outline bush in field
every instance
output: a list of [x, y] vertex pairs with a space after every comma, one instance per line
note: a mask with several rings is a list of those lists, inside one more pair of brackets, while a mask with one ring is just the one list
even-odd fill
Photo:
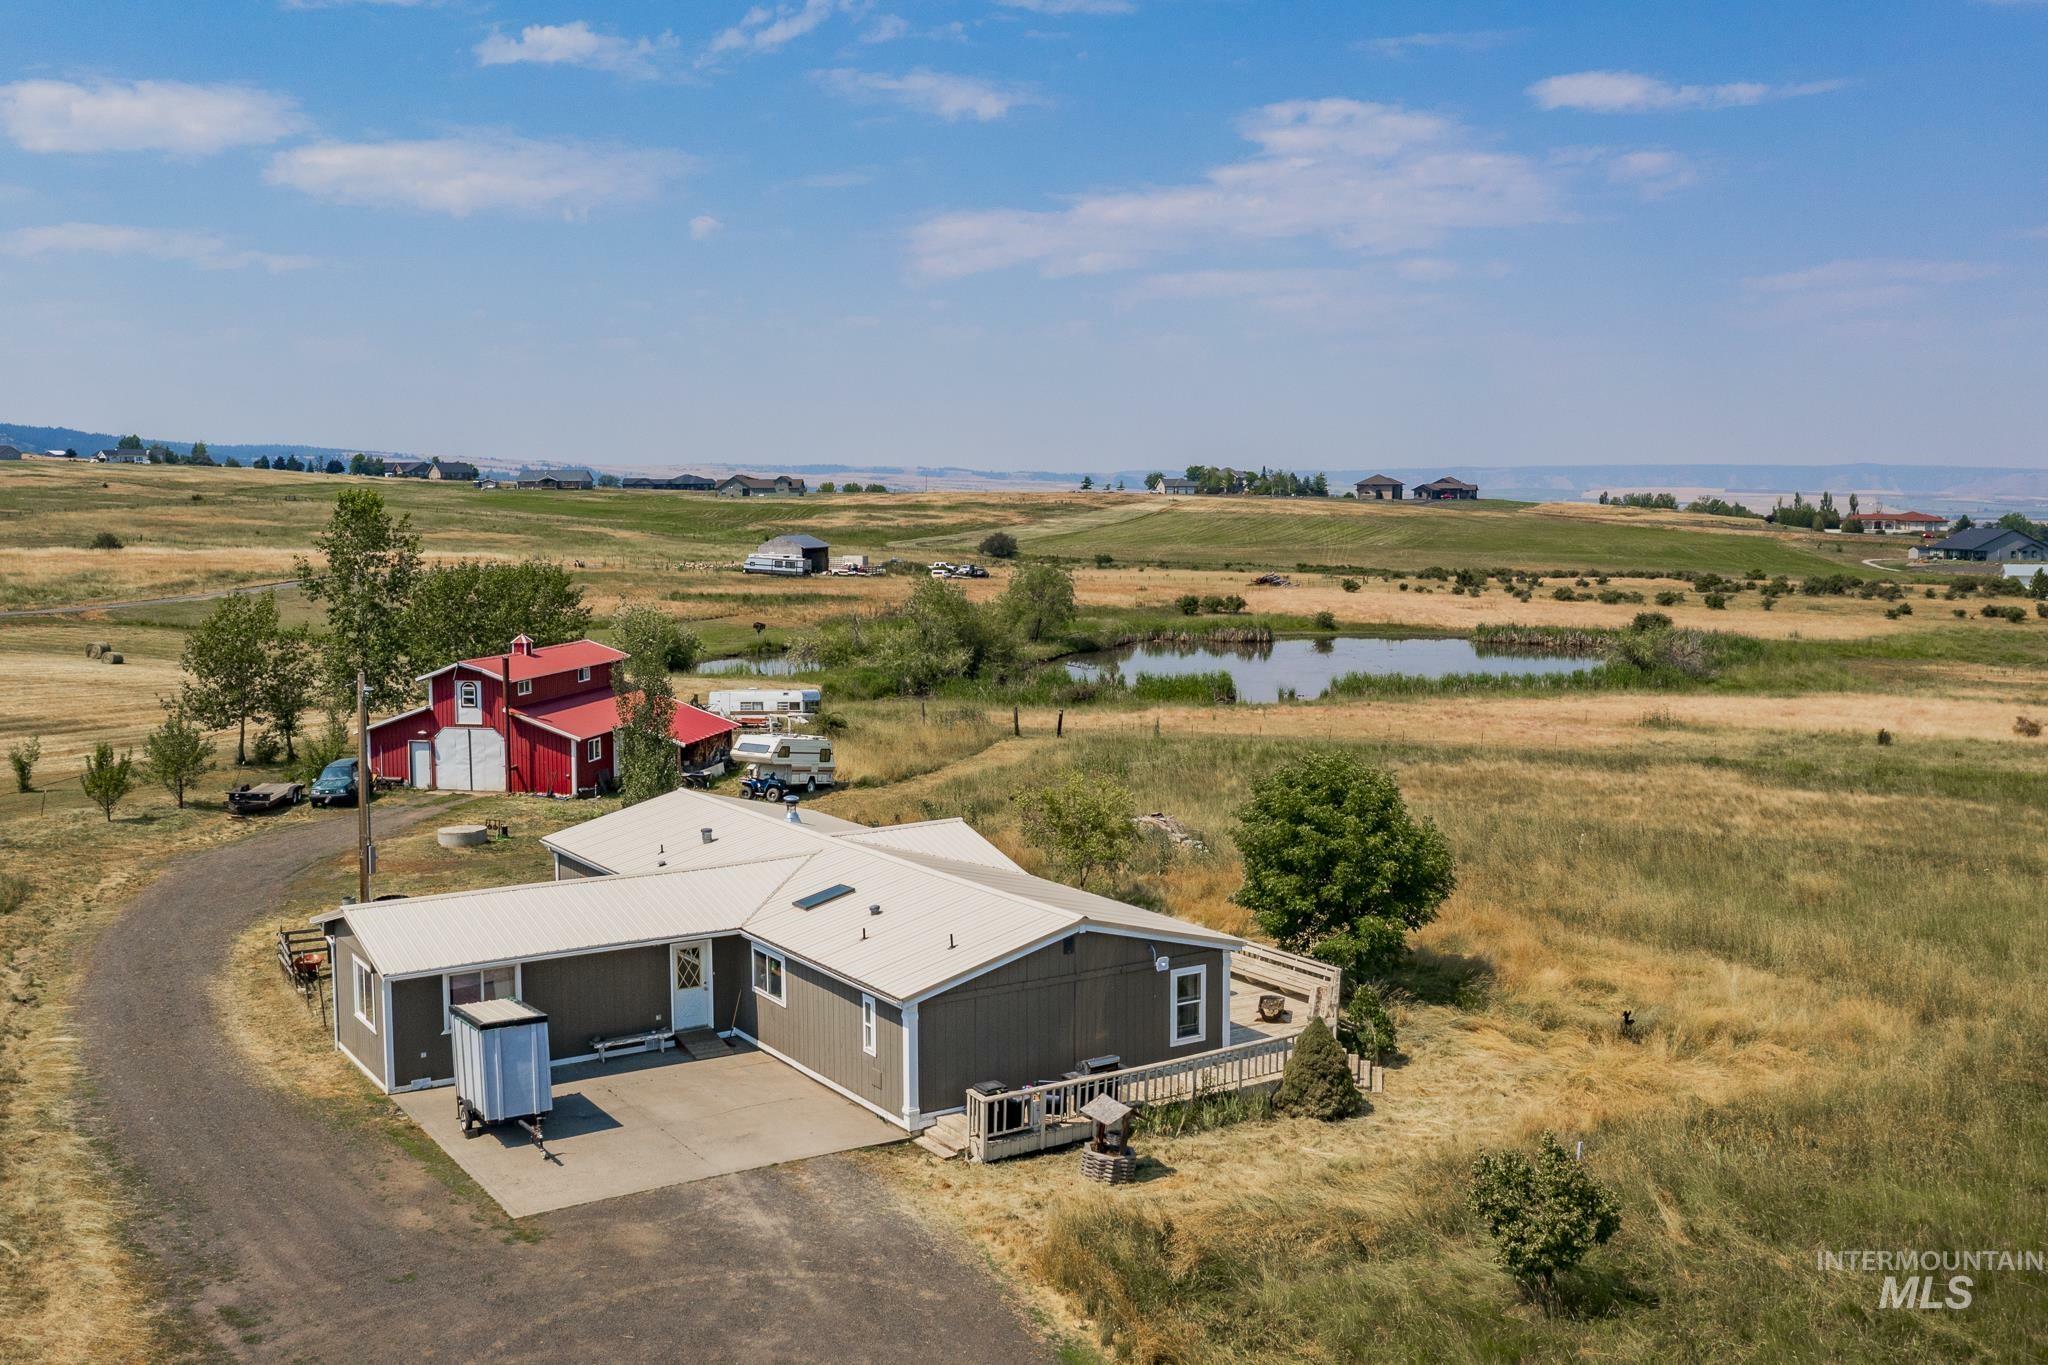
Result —
[[19, 909], [26, 903], [29, 891], [29, 884], [24, 878], [10, 874], [0, 874], [0, 917], [10, 915]]
[[1017, 557], [1019, 547], [1015, 537], [1004, 531], [995, 531], [983, 538], [979, 544], [979, 552], [991, 558], [1007, 560]]
[[1113, 873], [1127, 864], [1138, 842], [1134, 798], [1122, 784], [1105, 775], [1070, 768], [1052, 781], [1013, 797], [1020, 811], [1025, 838], [1076, 885], [1085, 885], [1091, 873]]
[[1274, 1109], [1283, 1114], [1332, 1121], [1356, 1114], [1364, 1100], [1351, 1074], [1346, 1055], [1321, 1018], [1313, 1018], [1298, 1037], [1274, 1097]]
[[1032, 563], [1016, 571], [1000, 600], [1000, 609], [1028, 641], [1034, 642], [1069, 625], [1075, 614], [1075, 593], [1072, 575], [1064, 568], [1054, 563]]
[[1554, 600], [1569, 602], [1577, 600], [1579, 595], [1570, 587], [1561, 586], [1553, 590], [1551, 595]]
[[31, 737], [9, 747], [8, 758], [20, 793], [27, 793], [33, 790], [32, 780], [34, 767], [40, 760], [42, 749], [39, 737]]
[[1348, 593], [1353, 593], [1359, 591], [1361, 587], [1359, 580], [1352, 578], [1345, 578], [1339, 583], [1342, 590]]
[[1349, 1051], [1375, 1061], [1395, 1050], [1398, 1042], [1397, 1030], [1378, 987], [1362, 983], [1354, 991], [1341, 1016], [1338, 1031], [1340, 1040]]
[[1727, 604], [1727, 597], [1719, 592], [1707, 593], [1703, 598], [1704, 605], [1710, 609], [1717, 610], [1725, 609]]
[[124, 548], [124, 543], [121, 538], [111, 531], [101, 530], [95, 534], [89, 544], [89, 548], [105, 550], [118, 550]]
[[1337, 629], [1337, 621], [1332, 611], [1324, 610], [1316, 613], [1312, 623], [1318, 631], [1333, 631]]
[[1202, 599], [1194, 594], [1183, 594], [1177, 600], [1177, 609], [1184, 615], [1192, 616], [1198, 614], [1202, 607]]
[[103, 811], [107, 821], [111, 822], [113, 811], [135, 786], [135, 766], [132, 751], [124, 753], [117, 760], [111, 743], [101, 740], [86, 760], [80, 784], [90, 800]]
[[2016, 624], [2022, 623], [2027, 619], [2025, 610], [2017, 605], [2003, 604], [1987, 604], [1981, 608], [1981, 615], [1987, 618], [2003, 619]]
[[1629, 629], [1636, 631], [1643, 631], [1663, 629], [1669, 629], [1673, 623], [1671, 618], [1663, 612], [1638, 612], [1633, 618]]
[[1240, 811], [1237, 838], [1243, 861], [1244, 883], [1234, 897], [1284, 949], [1312, 954], [1350, 970], [1378, 971], [1395, 964], [1406, 951], [1406, 932], [1429, 922], [1455, 883], [1448, 845], [1431, 821], [1411, 816], [1390, 773], [1342, 751], [1314, 750], [1283, 762], [1253, 786], [1252, 795]]
[[1094, 555], [1094, 565], [1099, 568], [1106, 568], [1114, 563], [1114, 558], [1111, 554], [1104, 552], [1099, 552]]
[[278, 763], [283, 756], [283, 740], [271, 730], [265, 729], [249, 744], [247, 762], [264, 767]]
[[332, 762], [349, 756], [352, 751], [351, 735], [340, 713], [329, 711], [324, 729], [317, 734], [309, 734], [300, 748], [297, 763], [289, 770], [295, 780], [310, 783]]
[[1656, 593], [1654, 600], [1659, 607], [1666, 607], [1678, 605], [1684, 601], [1686, 593], [1676, 590], [1663, 590]]
[[1504, 1269], [1526, 1287], [1538, 1287], [1547, 1297], [1558, 1273], [1574, 1269], [1594, 1246], [1608, 1241], [1620, 1227], [1620, 1208], [1614, 1196], [1578, 1161], [1565, 1151], [1552, 1134], [1542, 1135], [1534, 1161], [1517, 1151], [1485, 1153], [1474, 1164], [1467, 1201], [1494, 1240], [1496, 1257]]

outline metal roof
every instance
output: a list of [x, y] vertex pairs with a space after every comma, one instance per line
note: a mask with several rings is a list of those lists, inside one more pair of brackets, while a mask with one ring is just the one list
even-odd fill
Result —
[[[698, 792], [678, 791], [543, 838], [544, 845], [582, 862], [624, 874], [382, 902], [343, 909], [369, 957], [388, 975], [458, 970], [478, 964], [739, 931], [898, 1002], [934, 993], [1044, 943], [1090, 929], [1233, 950], [1240, 938], [1025, 873], [961, 821], [949, 820], [875, 829], [811, 812], [794, 824], [773, 809]], [[794, 902], [843, 884], [854, 890], [806, 909]]]
[[776, 536], [762, 543], [759, 548], [764, 551], [777, 546], [785, 546], [807, 550], [829, 550], [828, 543], [810, 534], [796, 533]]
[[1932, 548], [1951, 550], [1973, 550], [1986, 548], [2010, 535], [2024, 541], [2032, 542], [2032, 538], [2010, 528], [1994, 524], [1987, 526], [1977, 526], [1951, 535], [1936, 543]]

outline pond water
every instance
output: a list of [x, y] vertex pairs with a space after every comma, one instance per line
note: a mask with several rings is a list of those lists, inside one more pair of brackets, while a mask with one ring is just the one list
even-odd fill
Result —
[[731, 657], [698, 662], [692, 671], [704, 675], [729, 675], [776, 677], [794, 676], [809, 671], [784, 655], [765, 655], [756, 657]]
[[1319, 697], [1334, 679], [1349, 673], [1438, 677], [1460, 674], [1525, 675], [1567, 673], [1596, 667], [1600, 659], [1481, 650], [1471, 640], [1456, 638], [1321, 637], [1280, 639], [1264, 645], [1206, 643], [1184, 646], [1167, 643], [1145, 643], [1077, 656], [1064, 661], [1071, 675], [1084, 679], [1112, 672], [1132, 681], [1140, 673], [1167, 677], [1224, 670], [1231, 675], [1240, 701], [1274, 703], [1285, 686], [1303, 700]]

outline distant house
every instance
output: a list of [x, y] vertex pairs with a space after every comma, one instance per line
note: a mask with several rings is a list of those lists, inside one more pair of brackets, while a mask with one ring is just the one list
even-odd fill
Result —
[[1389, 500], [1398, 501], [1403, 497], [1404, 484], [1399, 480], [1380, 474], [1361, 480], [1355, 485], [1357, 498], [1364, 500]]
[[734, 474], [716, 484], [717, 495], [721, 497], [804, 496], [808, 487], [803, 479], [785, 475], [770, 477]]
[[480, 474], [478, 467], [473, 464], [457, 461], [441, 461], [437, 460], [432, 462], [426, 477], [431, 480], [448, 481], [475, 482]]
[[92, 462], [107, 464], [148, 464], [148, 455], [144, 450], [136, 449], [110, 448], [98, 451], [90, 458]]
[[0, 444], [0, 461], [17, 461], [23, 458], [24, 452], [15, 446], [8, 444]]
[[1867, 533], [1884, 534], [1939, 534], [1950, 524], [1947, 518], [1915, 511], [1897, 512], [1872, 511], [1855, 514]]
[[403, 478], [424, 479], [431, 477], [432, 461], [390, 459], [384, 461], [383, 478]]
[[747, 572], [810, 574], [824, 574], [830, 570], [830, 554], [827, 542], [807, 534], [788, 534], [763, 542], [744, 564]]
[[1452, 476], [1445, 476], [1436, 480], [1415, 486], [1412, 492], [1413, 499], [1436, 501], [1477, 499], [1479, 492], [1477, 485], [1460, 480]]
[[1192, 495], [1200, 492], [1200, 486], [1197, 480], [1184, 477], [1168, 477], [1163, 480], [1161, 487], [1164, 493], [1176, 495]]
[[711, 492], [718, 488], [718, 482], [702, 475], [680, 474], [664, 478], [641, 476], [625, 478], [621, 487], [629, 489], [672, 491]]
[[516, 487], [523, 489], [535, 489], [557, 491], [586, 491], [595, 488], [595, 477], [586, 471], [558, 471], [534, 478], [517, 480]]
[[1993, 525], [1976, 527], [1952, 535], [1926, 548], [1925, 558], [1957, 561], [2011, 563], [2048, 563], [2048, 545], [2008, 528]]

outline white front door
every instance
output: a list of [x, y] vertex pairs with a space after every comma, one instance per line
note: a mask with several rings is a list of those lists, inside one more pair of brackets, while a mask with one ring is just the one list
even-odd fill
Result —
[[432, 787], [433, 761], [433, 744], [431, 740], [412, 740], [409, 745], [409, 783], [413, 788], [426, 789]]
[[679, 1031], [712, 1026], [712, 964], [710, 943], [706, 939], [672, 945], [672, 1029]]

